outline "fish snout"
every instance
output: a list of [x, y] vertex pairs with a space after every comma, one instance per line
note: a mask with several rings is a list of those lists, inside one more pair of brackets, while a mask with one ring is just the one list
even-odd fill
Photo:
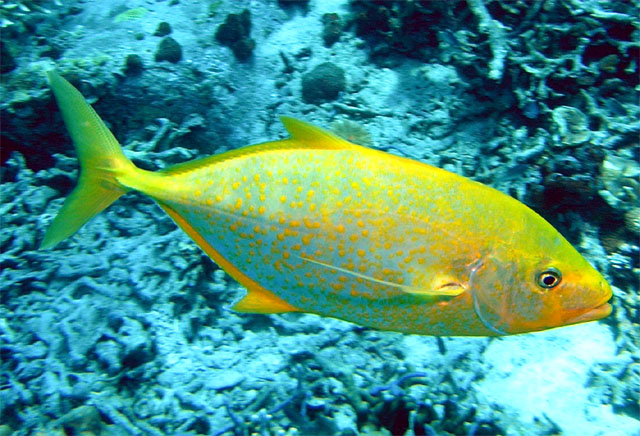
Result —
[[608, 301], [610, 300], [613, 294], [612, 288], [606, 280], [601, 277], [598, 281], [598, 285], [593, 287], [597, 290], [593, 293], [595, 298], [589, 299], [594, 302], [577, 314], [573, 315], [566, 320], [566, 324], [575, 324], [585, 322], [598, 320], [607, 317], [612, 311], [613, 307]]

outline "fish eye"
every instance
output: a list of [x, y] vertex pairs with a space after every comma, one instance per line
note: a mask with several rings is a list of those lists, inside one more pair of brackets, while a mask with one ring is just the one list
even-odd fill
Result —
[[560, 271], [554, 268], [549, 268], [538, 274], [537, 279], [537, 284], [541, 287], [545, 289], [550, 289], [556, 287], [561, 281], [562, 277]]

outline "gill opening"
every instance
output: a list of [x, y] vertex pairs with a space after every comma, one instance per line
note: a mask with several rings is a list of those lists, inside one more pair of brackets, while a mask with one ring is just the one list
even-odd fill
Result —
[[486, 327], [493, 332], [501, 336], [509, 334], [497, 328], [490, 323], [485, 318], [482, 314], [475, 292], [472, 292], [472, 296], [474, 305], [474, 310], [476, 314], [485, 327]]
[[475, 263], [471, 268], [469, 282], [473, 301], [474, 311], [484, 326], [493, 332], [500, 336], [508, 335], [508, 333], [503, 331], [498, 328], [494, 326], [483, 316], [481, 308], [478, 300], [477, 293], [478, 289], [474, 285], [474, 277], [477, 271], [483, 268], [483, 263], [481, 259], [479, 259], [473, 263]]

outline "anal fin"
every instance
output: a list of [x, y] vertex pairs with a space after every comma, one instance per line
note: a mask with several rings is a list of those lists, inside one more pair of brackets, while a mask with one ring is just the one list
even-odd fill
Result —
[[292, 312], [302, 312], [302, 310], [288, 303], [265, 288], [242, 272], [234, 265], [225, 258], [207, 242], [203, 236], [197, 231], [177, 212], [167, 204], [158, 201], [158, 203], [180, 228], [217, 264], [231, 276], [247, 289], [247, 295], [235, 304], [232, 309], [239, 312], [250, 313], [270, 314]]
[[300, 312], [301, 310], [283, 300], [270, 292], [258, 287], [253, 289], [247, 286], [248, 291], [244, 298], [243, 298], [232, 306], [232, 310], [244, 313], [252, 313], [269, 314], [295, 312]]

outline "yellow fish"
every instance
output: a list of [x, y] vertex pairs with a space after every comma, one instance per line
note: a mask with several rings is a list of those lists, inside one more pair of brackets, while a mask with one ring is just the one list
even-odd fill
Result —
[[425, 164], [352, 144], [326, 131], [286, 116], [281, 119], [291, 138], [250, 146], [150, 173], [135, 166], [123, 153], [116, 139], [76, 89], [56, 73], [49, 72], [49, 80], [82, 165], [78, 184], [48, 229], [41, 247], [51, 247], [77, 231], [83, 224], [128, 191], [138, 191], [151, 197], [218, 265], [248, 289], [246, 296], [232, 307], [239, 312], [267, 313], [306, 312], [340, 319], [377, 329], [429, 335], [493, 336], [529, 332], [604, 318], [611, 313], [609, 284], [549, 223], [520, 202], [487, 186]]

